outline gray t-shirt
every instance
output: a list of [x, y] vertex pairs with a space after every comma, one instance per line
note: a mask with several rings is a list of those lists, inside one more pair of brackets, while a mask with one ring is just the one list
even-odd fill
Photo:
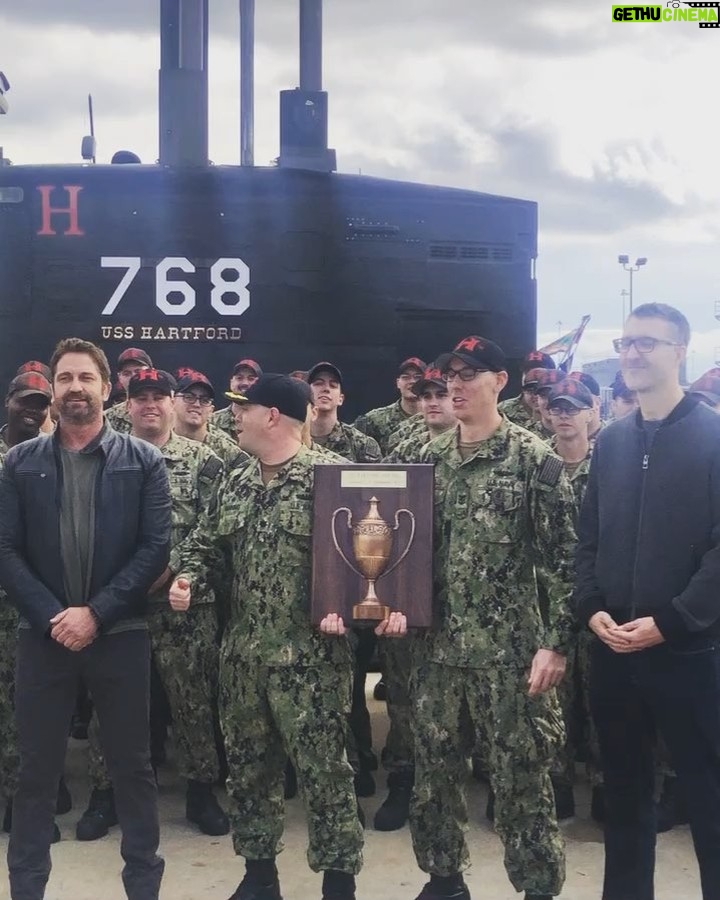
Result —
[[60, 536], [64, 573], [64, 584], [68, 606], [84, 606], [89, 599], [94, 547], [96, 479], [100, 465], [100, 455], [97, 449], [90, 452], [73, 452], [61, 447], [63, 479], [60, 520]]

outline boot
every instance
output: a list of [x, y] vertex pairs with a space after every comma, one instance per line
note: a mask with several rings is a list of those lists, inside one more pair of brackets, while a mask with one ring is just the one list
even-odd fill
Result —
[[72, 810], [72, 799], [64, 778], [61, 776], [59, 783], [56, 804], [56, 814], [59, 815], [65, 814]]
[[374, 823], [374, 828], [379, 831], [393, 831], [402, 828], [408, 820], [410, 800], [414, 783], [414, 770], [406, 769], [390, 773], [387, 780], [388, 788], [388, 796], [375, 814]]
[[284, 799], [292, 799], [297, 795], [298, 789], [297, 776], [296, 771], [291, 761], [288, 759], [285, 766], [284, 783]]
[[555, 803], [556, 815], [558, 822], [569, 820], [575, 816], [575, 804], [573, 786], [552, 780], [555, 799]]
[[107, 789], [93, 789], [89, 800], [88, 807], [76, 825], [76, 839], [80, 841], [91, 841], [96, 840], [107, 835], [110, 827], [119, 824], [115, 808], [113, 788]]
[[354, 777], [354, 784], [355, 792], [357, 797], [369, 797], [374, 795], [376, 791], [376, 786], [374, 778], [370, 771], [361, 768], [356, 773]]
[[677, 825], [688, 824], [689, 820], [685, 803], [680, 791], [677, 777], [667, 775], [664, 779], [662, 793], [656, 805], [657, 833], [667, 832]]
[[334, 870], [329, 870], [324, 872], [322, 890], [322, 900], [355, 900], [356, 896], [355, 891], [355, 876], [346, 873]]
[[488, 821], [492, 823], [494, 822], [495, 814], [495, 798], [494, 791], [489, 787], [488, 792], [486, 806], [485, 815]]
[[421, 893], [417, 896], [416, 900], [471, 900], [469, 889], [465, 883], [462, 875], [458, 874], [450, 876], [439, 876], [431, 874], [429, 882], [425, 884]]
[[[12, 829], [12, 800], [7, 800], [2, 827], [4, 832], [10, 834]], [[51, 839], [51, 843], [58, 843], [61, 839], [61, 835], [57, 823], [53, 822], [53, 831]]]
[[373, 698], [378, 701], [387, 701], [387, 692], [386, 683], [382, 677], [376, 684], [373, 690]]
[[591, 807], [591, 816], [594, 821], [600, 824], [604, 823], [605, 817], [605, 809], [604, 786], [596, 786], [592, 788]]
[[228, 900], [283, 900], [280, 890], [277, 870], [274, 859], [266, 859], [262, 860], [246, 860], [246, 874], [236, 890]]
[[219, 836], [228, 834], [230, 829], [228, 817], [220, 806], [213, 792], [211, 784], [197, 781], [189, 780], [187, 785], [186, 798], [186, 818], [198, 827], [202, 833], [212, 836]]

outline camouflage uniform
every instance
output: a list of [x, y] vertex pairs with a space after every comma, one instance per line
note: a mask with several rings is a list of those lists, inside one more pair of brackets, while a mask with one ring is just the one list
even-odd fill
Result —
[[427, 427], [423, 415], [420, 413], [413, 415], [392, 432], [387, 442], [387, 447], [385, 455], [390, 452], [400, 443], [415, 433], [416, 429], [427, 433]]
[[127, 402], [124, 400], [113, 406], [105, 412], [105, 421], [117, 432], [130, 434], [132, 426], [127, 409]]
[[[218, 626], [214, 591], [208, 574], [202, 580], [195, 582], [191, 607], [187, 612], [175, 612], [169, 606], [166, 588], [152, 594], [147, 618], [153, 658], [170, 705], [178, 771], [183, 778], [204, 783], [214, 783], [219, 777], [219, 764], [214, 735], [214, 711], [217, 700], [218, 658]], [[213, 527], [208, 511], [214, 509], [224, 467], [218, 457], [202, 444], [173, 434], [161, 450], [166, 462], [172, 499], [172, 520], [170, 568], [176, 575], [185, 571], [187, 546], [191, 541], [193, 531], [201, 527]], [[90, 771], [94, 787], [109, 787], [97, 740], [90, 739]], [[91, 733], [97, 735], [97, 729], [93, 726]]]
[[[411, 687], [414, 705], [416, 776], [410, 823], [416, 857], [422, 870], [443, 876], [463, 871], [469, 862], [466, 840], [467, 810], [463, 784], [478, 732], [483, 731], [489, 755], [491, 785], [495, 794], [495, 827], [505, 846], [505, 867], [516, 891], [559, 895], [565, 878], [564, 846], [555, 816], [550, 766], [562, 736], [562, 720], [554, 691], [531, 698], [526, 678], [537, 649], [543, 648], [565, 653], [572, 642], [573, 627], [569, 601], [575, 535], [572, 524], [574, 502], [559, 459], [536, 436], [504, 419], [497, 432], [464, 461], [457, 447], [458, 430], [447, 432], [425, 446], [420, 461], [435, 463], [435, 599], [439, 623], [421, 642]], [[541, 616], [536, 577], [546, 585], [549, 602], [547, 623]]]
[[544, 440], [548, 440], [552, 435], [544, 426], [540, 418], [535, 417], [532, 412], [529, 412], [522, 401], [522, 395], [502, 402], [498, 406], [499, 411], [515, 424], [527, 429]]
[[246, 464], [250, 458], [248, 454], [240, 448], [236, 441], [232, 440], [223, 430], [213, 425], [209, 425], [206, 438], [202, 443], [215, 453], [223, 462], [226, 474], [235, 468]]
[[380, 449], [376, 441], [354, 427], [338, 421], [333, 428], [322, 445], [326, 450], [331, 451], [347, 460], [357, 463], [379, 463], [381, 458]]
[[231, 816], [235, 852], [251, 860], [272, 858], [282, 849], [284, 765], [287, 753], [296, 769], [307, 812], [309, 836], [308, 862], [314, 871], [333, 869], [356, 874], [362, 865], [362, 831], [357, 815], [351, 768], [345, 752], [345, 731], [350, 702], [351, 665], [348, 641], [325, 637], [311, 626], [309, 614], [313, 466], [328, 459], [303, 446], [292, 460], [265, 485], [258, 460], [230, 474], [219, 494], [215, 534], [208, 527], [194, 532], [188, 571], [193, 584], [205, 565], [218, 565], [228, 550], [234, 575], [231, 618], [222, 642], [220, 658], [220, 710], [229, 768], [227, 787], [233, 808]]
[[372, 410], [357, 418], [353, 424], [354, 428], [375, 439], [379, 446], [382, 454], [387, 453], [387, 445], [391, 435], [404, 423], [413, 417], [404, 411], [400, 399], [390, 405]]
[[232, 408], [229, 406], [225, 408], [214, 412], [211, 418], [211, 424], [215, 427], [226, 433], [233, 441], [237, 442], [237, 433], [235, 419], [232, 412]]
[[[15, 659], [17, 638], [18, 614], [14, 607], [10, 604], [4, 591], [0, 590], [0, 797], [10, 800], [14, 795], [16, 789], [19, 763], [14, 711]], [[0, 446], [0, 468], [8, 448], [4, 440]]]

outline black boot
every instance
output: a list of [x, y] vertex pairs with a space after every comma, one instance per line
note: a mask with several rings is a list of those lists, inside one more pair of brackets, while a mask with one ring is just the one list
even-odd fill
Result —
[[329, 870], [324, 872], [322, 890], [322, 900], [355, 900], [356, 896], [355, 891], [355, 876], [335, 870]]
[[600, 824], [604, 823], [605, 817], [605, 805], [604, 786], [596, 786], [592, 788], [591, 807], [591, 816], [594, 821]]
[[374, 823], [374, 828], [379, 831], [393, 831], [402, 828], [408, 820], [410, 800], [414, 783], [414, 772], [411, 768], [389, 773], [387, 781], [388, 787], [388, 796], [375, 814]]
[[572, 785], [553, 780], [553, 786], [555, 802], [556, 817], [559, 822], [568, 820], [574, 817], [575, 813], [575, 806], [574, 791]]
[[56, 814], [59, 815], [65, 814], [72, 810], [72, 799], [64, 778], [65, 777], [61, 777], [59, 783], [56, 804]]
[[657, 828], [657, 833], [662, 833], [671, 830], [677, 825], [688, 824], [689, 820], [685, 803], [681, 794], [677, 778], [673, 776], [665, 776], [661, 796], [656, 806]]
[[355, 773], [354, 780], [354, 787], [356, 796], [366, 798], [374, 795], [376, 791], [376, 786], [374, 778], [371, 772], [366, 769], [361, 768]]
[[107, 835], [110, 827], [118, 824], [117, 814], [115, 809], [113, 788], [106, 789], [93, 789], [87, 808], [78, 822], [76, 828], [76, 838], [80, 841], [91, 841], [96, 840]]
[[421, 893], [417, 896], [416, 900], [471, 900], [470, 893], [461, 874], [449, 876], [439, 876], [431, 874], [429, 882], [425, 884]]
[[274, 859], [267, 859], [263, 860], [247, 860], [245, 876], [229, 900], [283, 900], [280, 890], [277, 870]]
[[288, 759], [286, 763], [284, 777], [284, 799], [292, 799], [297, 795], [298, 789], [297, 776], [296, 771], [291, 761]]
[[382, 677], [376, 684], [373, 690], [373, 698], [378, 701], [382, 701], [383, 702], [387, 700], [387, 692], [386, 683]]
[[228, 834], [230, 828], [228, 817], [220, 806], [212, 790], [212, 784], [190, 780], [187, 785], [186, 800], [186, 818], [198, 827], [202, 833], [212, 836], [219, 836]]
[[494, 823], [495, 815], [495, 798], [494, 791], [489, 787], [487, 798], [485, 814], [488, 821]]

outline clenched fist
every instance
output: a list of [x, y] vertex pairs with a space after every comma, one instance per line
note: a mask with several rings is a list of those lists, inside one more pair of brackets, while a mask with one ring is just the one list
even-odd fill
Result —
[[191, 588], [190, 583], [185, 576], [179, 575], [173, 582], [169, 590], [169, 600], [171, 608], [175, 611], [184, 612], [188, 610], [191, 602]]

